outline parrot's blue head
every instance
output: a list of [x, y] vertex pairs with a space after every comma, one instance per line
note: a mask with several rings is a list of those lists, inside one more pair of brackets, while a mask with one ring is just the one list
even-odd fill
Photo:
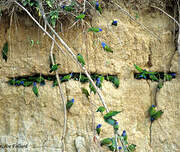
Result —
[[115, 125], [118, 125], [118, 122], [116, 121]]
[[126, 136], [126, 131], [124, 130], [122, 134], [122, 136]]
[[21, 81], [20, 84], [23, 85], [24, 83], [24, 81]]
[[114, 19], [113, 24], [117, 24], [117, 21], [115, 20]]
[[101, 30], [103, 29], [99, 28], [99, 32], [103, 31]]
[[103, 48], [106, 46], [106, 45], [103, 41], [101, 44]]
[[98, 124], [96, 128], [101, 128], [102, 125], [100, 124]]
[[176, 76], [176, 73], [171, 73], [170, 75], [174, 77]]
[[73, 73], [71, 73], [70, 75], [72, 78], [73, 74]]
[[100, 81], [100, 78], [98, 77], [96, 81], [96, 83], [98, 83], [99, 85]]
[[151, 118], [151, 122], [155, 120], [152, 116]]
[[120, 150], [123, 148], [120, 146], [117, 148]]
[[74, 98], [70, 101], [73, 103], [74, 103]]
[[33, 82], [33, 86], [36, 86], [36, 82]]
[[155, 107], [155, 105], [152, 105], [152, 107]]
[[100, 2], [96, 1], [96, 7], [99, 7], [99, 3]]

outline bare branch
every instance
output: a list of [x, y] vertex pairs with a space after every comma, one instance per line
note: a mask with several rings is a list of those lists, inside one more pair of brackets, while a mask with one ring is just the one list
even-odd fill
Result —
[[[58, 82], [59, 90], [63, 104], [64, 110], [64, 127], [61, 140], [62, 140], [63, 150], [65, 152], [65, 139], [67, 124], [67, 118], [66, 103], [64, 97], [64, 96], [61, 85], [59, 76], [57, 71], [55, 71], [57, 82]], [[52, 47], [51, 45], [50, 55], [53, 66], [55, 64], [54, 60], [53, 55], [54, 41], [52, 41]], [[53, 35], [54, 40], [55, 39], [55, 35]]]

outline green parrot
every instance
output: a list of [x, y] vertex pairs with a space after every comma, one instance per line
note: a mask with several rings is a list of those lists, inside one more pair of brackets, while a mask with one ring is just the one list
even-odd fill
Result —
[[114, 84], [116, 88], [118, 88], [120, 83], [118, 78], [115, 76], [114, 75], [113, 84]]
[[82, 75], [79, 75], [80, 78], [77, 80], [81, 80], [79, 81], [83, 83], [90, 81], [89, 80], [86, 76]]
[[26, 87], [30, 86], [34, 83], [31, 81], [24, 81], [24, 82], [23, 86]]
[[61, 79], [61, 82], [65, 82], [70, 80], [73, 75], [72, 73], [70, 74], [69, 74], [65, 76]]
[[163, 87], [164, 81], [160, 79], [158, 83], [157, 87], [159, 90]]
[[99, 124], [96, 126], [96, 131], [99, 136], [101, 131], [101, 126], [103, 125]]
[[99, 76], [96, 81], [96, 85], [98, 88], [102, 88], [102, 83], [104, 79], [104, 77], [103, 76]]
[[127, 148], [130, 152], [134, 152], [136, 148], [136, 145], [134, 144], [132, 144], [127, 147]]
[[33, 88], [32, 89], [34, 93], [37, 97], [39, 96], [38, 89], [35, 81], [33, 84]]
[[90, 95], [87, 89], [83, 88], [81, 88], [83, 94], [85, 94], [87, 98], [90, 96]]
[[119, 127], [117, 120], [113, 126], [114, 130], [115, 131], [116, 131], [120, 128]]
[[60, 64], [55, 64], [50, 68], [52, 69], [48, 72], [52, 73], [52, 72], [57, 70], [58, 69]]
[[96, 90], [92, 84], [91, 82], [89, 83], [90, 93], [93, 92], [95, 93], [93, 94], [96, 94]]
[[101, 14], [102, 14], [102, 8], [100, 6], [98, 1], [96, 1], [95, 7], [97, 11]]
[[77, 16], [76, 17], [77, 21], [79, 18], [81, 20], [85, 18], [85, 14], [81, 13], [83, 14], [81, 14]]
[[14, 79], [12, 79], [8, 81], [8, 84], [11, 85], [15, 85], [16, 84], [16, 80]]
[[107, 123], [113, 126], [115, 125], [117, 121], [116, 120], [112, 118], [107, 118], [109, 119], [104, 119], [106, 123]]
[[78, 62], [82, 65], [82, 68], [85, 64], [85, 62], [82, 55], [79, 53], [78, 52], [77, 58]]
[[110, 138], [106, 138], [102, 140], [101, 139], [100, 144], [101, 146], [105, 145], [109, 146], [108, 145], [112, 144], [112, 139]]
[[71, 5], [69, 6], [64, 6], [62, 7], [65, 11], [70, 12], [74, 10], [73, 6]]
[[112, 144], [109, 146], [108, 147], [111, 151], [115, 151], [116, 147], [116, 142], [114, 136], [112, 139]]
[[172, 80], [172, 76], [169, 74], [164, 74], [164, 77], [165, 81], [169, 81]]
[[150, 117], [151, 117], [156, 113], [155, 106], [156, 105], [152, 105], [149, 109], [149, 111], [148, 109], [149, 113]]
[[16, 86], [20, 86], [21, 85], [21, 81], [20, 80], [16, 80], [15, 84]]
[[72, 99], [67, 101], [66, 108], [68, 112], [74, 103], [74, 98]]
[[104, 78], [108, 81], [113, 82], [114, 78], [114, 76], [111, 76], [109, 75]]
[[88, 29], [88, 32], [93, 31], [91, 32], [98, 33], [96, 32], [101, 32], [103, 30], [100, 28], [92, 27]]
[[113, 53], [113, 50], [107, 45], [103, 42], [101, 44], [103, 48], [106, 52], [110, 52]]
[[123, 140], [124, 138], [125, 143], [127, 143], [127, 134], [125, 130], [124, 130], [122, 134]]
[[41, 76], [37, 78], [36, 77], [36, 82], [40, 83], [41, 85], [45, 85], [45, 79]]
[[150, 79], [154, 81], [159, 81], [159, 79], [153, 74], [149, 74]]
[[7, 63], [7, 59], [8, 47], [8, 42], [6, 42], [3, 47], [2, 52], [2, 57]]
[[101, 112], [102, 113], [106, 110], [104, 106], [100, 106], [97, 110], [96, 112]]
[[140, 72], [143, 73], [144, 71], [144, 70], [135, 64], [134, 63], [135, 68]]
[[104, 119], [106, 120], [112, 117], [113, 116], [114, 116], [121, 112], [122, 111], [110, 111], [110, 112], [104, 115]]
[[158, 111], [151, 117], [156, 120], [161, 117], [161, 116], [163, 113], [163, 111], [161, 110]]

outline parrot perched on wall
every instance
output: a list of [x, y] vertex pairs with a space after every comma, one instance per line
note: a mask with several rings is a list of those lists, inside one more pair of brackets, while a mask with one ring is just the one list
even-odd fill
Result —
[[48, 72], [52, 73], [52, 72], [57, 70], [58, 69], [60, 64], [55, 64], [50, 68], [52, 69]]
[[103, 42], [101, 44], [103, 48], [106, 52], [110, 52], [113, 53], [112, 49], [107, 45]]
[[66, 108], [68, 110], [68, 112], [74, 103], [74, 98], [72, 99], [67, 101]]
[[32, 89], [34, 93], [37, 97], [39, 96], [38, 89], [35, 81], [33, 84], [33, 88]]
[[86, 65], [85, 64], [85, 62], [83, 56], [79, 53], [78, 52], [77, 59], [82, 66]]

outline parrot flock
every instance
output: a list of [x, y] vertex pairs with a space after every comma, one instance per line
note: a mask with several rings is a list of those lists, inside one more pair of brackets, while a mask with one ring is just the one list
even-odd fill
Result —
[[[45, 80], [53, 81], [53, 87], [57, 86], [58, 84], [55, 76], [50, 75], [46, 76], [42, 75], [35, 76], [12, 78], [8, 81], [8, 85], [18, 86], [22, 86], [27, 87], [32, 86], [32, 90], [35, 96], [39, 98], [39, 93], [37, 85], [38, 83], [41, 86], [45, 85]], [[153, 81], [158, 82], [157, 88], [160, 89], [163, 87], [164, 81], [169, 81], [176, 77], [176, 73], [170, 73], [166, 74], [161, 72], [155, 72], [144, 70], [135, 64], [134, 66], [139, 73], [136, 73], [135, 76], [136, 79], [144, 79]], [[91, 91], [96, 95], [96, 90], [85, 74], [72, 73], [65, 75], [60, 76], [60, 82], [66, 82], [71, 79], [79, 81], [82, 83], [90, 82], [89, 83], [90, 94], [86, 88], [81, 88], [82, 93], [89, 99]], [[119, 128], [118, 121], [114, 117], [122, 111], [111, 111], [105, 114], [104, 114], [106, 109], [104, 106], [100, 106], [96, 111], [103, 115], [104, 121], [113, 127], [114, 131], [117, 132]], [[112, 82], [117, 89], [120, 83], [118, 77], [113, 75], [108, 75], [102, 76], [104, 75], [91, 74], [91, 77], [95, 83], [96, 86], [100, 89], [102, 89], [102, 85], [104, 80]], [[127, 149], [128, 152], [134, 152], [137, 146], [133, 144], [128, 144], [127, 138], [127, 132], [124, 130], [121, 135], [117, 136], [124, 141], [123, 149]], [[160, 110], [156, 110], [156, 106], [152, 105], [148, 110], [150, 117], [150, 121], [153, 122], [161, 117], [164, 111]], [[107, 146], [111, 151], [115, 151], [117, 146], [116, 147], [116, 142], [114, 137], [112, 138], [105, 138], [100, 141], [100, 146]], [[49, 73], [56, 72], [59, 68], [60, 64], [56, 64], [55, 56], [53, 53], [53, 58], [55, 62], [54, 66], [50, 58], [50, 68]], [[8, 42], [6, 42], [3, 47], [2, 52], [2, 57], [7, 63], [8, 55]], [[106, 53], [112, 53], [114, 52], [112, 48], [104, 42], [101, 42], [101, 46]], [[85, 61], [81, 53], [78, 53], [76, 57], [79, 64], [83, 67], [86, 65]], [[96, 27], [90, 27], [87, 31], [95, 34], [103, 32], [103, 29]], [[74, 98], [67, 101], [66, 106], [67, 111], [69, 112], [75, 102]], [[74, 4], [67, 6], [62, 6], [62, 9], [67, 12], [71, 12], [75, 10]], [[102, 8], [100, 3], [97, 0], [94, 4], [95, 10], [101, 14], [102, 14]], [[84, 20], [87, 15], [83, 12], [75, 16], [75, 20]], [[98, 136], [100, 136], [102, 128], [103, 128], [102, 124], [98, 124], [95, 129]], [[112, 26], [118, 26], [118, 21], [114, 19], [111, 23]], [[119, 145], [118, 149], [120, 152], [123, 148]], [[140, 17], [137, 14], [136, 18]]]
[[[20, 86], [28, 87], [33, 86], [33, 83], [36, 82], [36, 87], [38, 83], [40, 86], [44, 86], [46, 83], [46, 81], [53, 81], [52, 87], [58, 86], [58, 83], [55, 75], [47, 75], [35, 74], [37, 75], [30, 76], [26, 76], [10, 78], [10, 80], [6, 83], [10, 84], [8, 85], [17, 86], [15, 87]], [[80, 83], [85, 83], [89, 82], [91, 86], [90, 87], [90, 91], [96, 93], [96, 91], [95, 89], [89, 81], [85, 74], [75, 73], [69, 73], [71, 74], [60, 75], [60, 81], [61, 83], [66, 82], [72, 79], [78, 81], [82, 82]], [[110, 75], [106, 76], [95, 74], [91, 74], [91, 78], [96, 82], [97, 87], [102, 88], [102, 84], [104, 79], [113, 83], [115, 87], [117, 87], [117, 83], [114, 83], [117, 81], [111, 81], [116, 79], [119, 81], [117, 78], [117, 76]], [[55, 64], [54, 66], [52, 65], [50, 66], [51, 72], [58, 70], [58, 68], [59, 67], [55, 66], [60, 64]], [[82, 89], [82, 93], [86, 95], [87, 99], [90, 95], [87, 89], [83, 88]], [[38, 93], [38, 96], [36, 95], [38, 98], [39, 94]]]

